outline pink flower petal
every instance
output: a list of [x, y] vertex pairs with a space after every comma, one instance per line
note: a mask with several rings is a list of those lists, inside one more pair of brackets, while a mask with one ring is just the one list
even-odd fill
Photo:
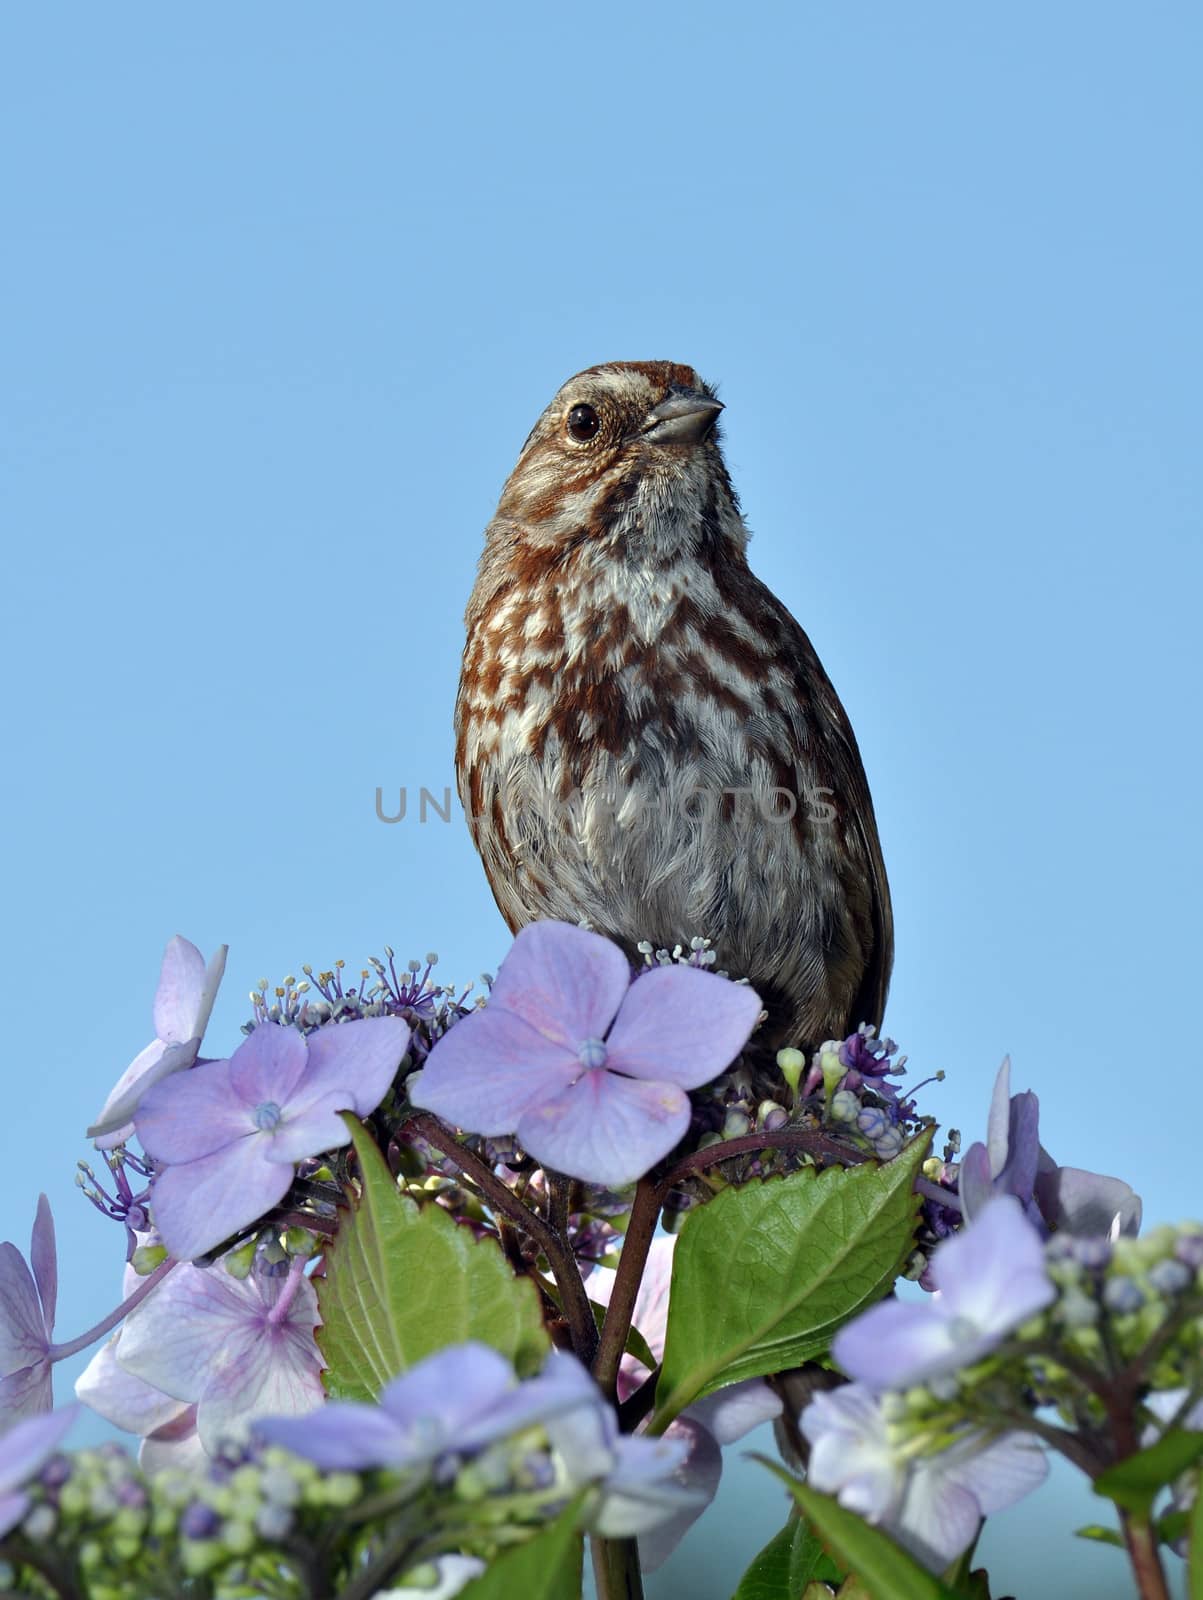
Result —
[[177, 935], [170, 940], [164, 952], [153, 1011], [155, 1032], [158, 1038], [166, 1043], [180, 1043], [188, 1041], [196, 1035], [196, 1019], [206, 975], [205, 961], [198, 948], [189, 941]]
[[763, 1007], [755, 990], [696, 968], [675, 965], [658, 968], [639, 978], [630, 988], [607, 1040], [607, 1065], [617, 1071], [659, 1082], [673, 1082], [686, 1089], [699, 1087], [721, 1073], [742, 1050]]
[[230, 1061], [206, 1062], [184, 1073], [176, 1073], [153, 1086], [135, 1113], [135, 1128], [145, 1151], [157, 1160], [169, 1163], [189, 1162], [205, 1157], [256, 1130], [249, 1107], [233, 1094], [230, 1081]]
[[412, 1104], [435, 1113], [450, 1124], [480, 1134], [513, 1133], [526, 1110], [564, 1089], [582, 1070], [577, 1052], [546, 1038], [519, 1017], [491, 1003], [484, 1010], [473, 1012], [454, 1025], [435, 1045], [411, 1092]]
[[614, 1017], [630, 984], [631, 970], [626, 957], [616, 945], [601, 936], [564, 922], [540, 921], [521, 930], [499, 970], [490, 994], [489, 1008], [500, 1007], [521, 1018], [546, 1037], [576, 1051], [583, 1040], [603, 1037]]
[[305, 1072], [289, 1098], [289, 1115], [336, 1091], [343, 1093], [342, 1107], [364, 1118], [377, 1108], [389, 1089], [409, 1043], [410, 1029], [402, 1019], [382, 1016], [326, 1026], [308, 1036], [308, 1059]]
[[689, 1099], [676, 1085], [624, 1078], [602, 1068], [585, 1072], [574, 1084], [528, 1110], [515, 1130], [523, 1146], [543, 1164], [569, 1176], [619, 1189], [639, 1179], [680, 1140], [689, 1124]]
[[264, 1021], [256, 1027], [229, 1059], [229, 1081], [234, 1094], [248, 1106], [253, 1107], [270, 1101], [282, 1106], [289, 1099], [305, 1072], [308, 1054], [305, 1038], [295, 1027]]
[[281, 1200], [292, 1183], [293, 1168], [265, 1159], [263, 1136], [255, 1133], [197, 1160], [165, 1168], [155, 1179], [150, 1196], [155, 1224], [170, 1253], [180, 1260], [190, 1260], [214, 1248], [242, 1228], [255, 1221]]

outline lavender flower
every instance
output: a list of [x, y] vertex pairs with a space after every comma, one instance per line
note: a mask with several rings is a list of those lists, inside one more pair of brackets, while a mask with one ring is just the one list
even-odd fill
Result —
[[[320, 1406], [325, 1398], [319, 1374], [325, 1364], [312, 1335], [319, 1322], [315, 1292], [298, 1258], [283, 1278], [255, 1272], [240, 1280], [217, 1266], [207, 1269], [179, 1265], [127, 1318], [114, 1347], [99, 1351], [77, 1384], [77, 1396], [110, 1420], [163, 1444], [187, 1444], [193, 1424], [202, 1446], [210, 1455], [223, 1440], [242, 1437], [257, 1418], [267, 1415], [299, 1415]], [[156, 1465], [195, 1457], [194, 1449], [155, 1452]], [[130, 1377], [150, 1386], [160, 1399], [130, 1386]]]
[[940, 1244], [932, 1256], [931, 1275], [938, 1292], [922, 1303], [887, 1301], [872, 1307], [842, 1328], [833, 1342], [832, 1355], [840, 1367], [853, 1379], [878, 1388], [903, 1388], [974, 1363], [995, 1348], [1005, 1336], [1051, 1302], [1057, 1294], [1046, 1272], [1042, 1241], [1014, 1196], [997, 1196], [988, 1201], [973, 1224]]
[[135, 1059], [115, 1085], [95, 1122], [86, 1131], [100, 1149], [110, 1149], [133, 1136], [133, 1115], [149, 1087], [170, 1074], [194, 1066], [224, 970], [228, 946], [221, 946], [206, 966], [199, 950], [187, 940], [175, 935], [165, 949], [153, 1011], [156, 1038]]
[[0, 1538], [6, 1535], [24, 1516], [29, 1506], [29, 1500], [20, 1487], [37, 1472], [54, 1452], [75, 1420], [79, 1408], [71, 1406], [50, 1413], [28, 1417], [8, 1429], [0, 1439]]
[[679, 1141], [690, 1123], [687, 1090], [708, 1082], [733, 1060], [745, 1043], [760, 1012], [760, 998], [750, 989], [689, 965], [659, 966], [634, 981], [622, 950], [605, 938], [561, 922], [540, 922], [521, 930], [496, 977], [487, 1006], [463, 1019], [438, 1041], [410, 1095], [414, 1103], [469, 1131], [489, 1135], [516, 1133], [523, 1146], [544, 1165], [585, 1181], [617, 1188], [634, 1182]]
[[968, 1430], [958, 1433], [947, 1447], [922, 1454], [902, 1424], [891, 1424], [880, 1397], [865, 1385], [855, 1383], [815, 1396], [801, 1415], [801, 1429], [812, 1446], [807, 1478], [815, 1489], [836, 1495], [842, 1505], [886, 1529], [932, 1571], [939, 1572], [973, 1543], [984, 1516], [1006, 1508], [1039, 1486], [1047, 1475], [1047, 1461], [1040, 1447], [1022, 1434], [994, 1436]]
[[121, 1334], [116, 1334], [100, 1347], [74, 1385], [77, 1399], [108, 1421], [141, 1439], [137, 1460], [143, 1471], [151, 1475], [169, 1468], [190, 1471], [203, 1467], [208, 1459], [197, 1432], [197, 1404], [177, 1399], [122, 1368], [116, 1356]]
[[[519, 1385], [509, 1364], [498, 1352], [479, 1342], [471, 1341], [437, 1351], [391, 1382], [381, 1392], [379, 1405], [334, 1401], [305, 1418], [275, 1417], [258, 1422], [256, 1431], [262, 1438], [308, 1458], [325, 1470], [430, 1469], [441, 1457], [471, 1453], [508, 1435], [543, 1422], [558, 1411], [582, 1404], [579, 1363], [572, 1357], [553, 1351], [539, 1376]], [[601, 1403], [597, 1387], [587, 1380], [593, 1396]]]
[[374, 1110], [388, 1090], [408, 1043], [409, 1029], [401, 1020], [385, 1017], [329, 1026], [306, 1037], [291, 1027], [262, 1022], [228, 1060], [210, 1061], [153, 1085], [134, 1117], [138, 1136], [147, 1152], [164, 1166], [153, 1183], [152, 1202], [156, 1226], [170, 1252], [179, 1259], [194, 1259], [251, 1223], [281, 1201], [291, 1185], [296, 1162], [348, 1143], [349, 1133], [338, 1112], [351, 1109], [362, 1117]]
[[1136, 1234], [1141, 1221], [1141, 1200], [1123, 1180], [1058, 1165], [1039, 1143], [1039, 1105], [1035, 1093], [1010, 1094], [1010, 1057], [1003, 1059], [993, 1090], [986, 1143], [975, 1143], [966, 1151], [960, 1166], [959, 1193], [965, 1217], [971, 1221], [993, 1194], [1011, 1194], [1019, 1201], [1031, 1221], [1043, 1229], [1083, 1235], [1110, 1233], [1114, 1224], [1122, 1234]]
[[39, 1198], [31, 1235], [30, 1266], [11, 1242], [0, 1243], [0, 1429], [20, 1418], [51, 1410], [53, 1403], [51, 1362], [50, 1357], [57, 1296], [57, 1267], [54, 1224], [48, 1200], [43, 1193]]

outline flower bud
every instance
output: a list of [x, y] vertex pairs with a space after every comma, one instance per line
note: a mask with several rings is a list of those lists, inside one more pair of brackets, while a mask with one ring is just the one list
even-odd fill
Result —
[[851, 1124], [856, 1122], [861, 1109], [860, 1100], [848, 1090], [840, 1090], [831, 1099], [829, 1106], [829, 1115], [833, 1121]]
[[805, 1058], [800, 1050], [787, 1048], [779, 1051], [776, 1057], [776, 1063], [790, 1089], [791, 1093], [796, 1096], [802, 1073], [805, 1067]]

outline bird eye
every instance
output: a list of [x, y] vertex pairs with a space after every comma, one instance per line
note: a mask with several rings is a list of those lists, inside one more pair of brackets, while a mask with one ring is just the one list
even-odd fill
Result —
[[579, 443], [585, 443], [593, 439], [599, 431], [600, 420], [594, 408], [587, 404], [578, 404], [571, 409], [568, 415], [566, 427], [570, 436]]

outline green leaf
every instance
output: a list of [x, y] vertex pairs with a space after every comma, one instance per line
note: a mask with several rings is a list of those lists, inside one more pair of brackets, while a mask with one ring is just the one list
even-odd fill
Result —
[[817, 1580], [837, 1587], [846, 1575], [824, 1548], [822, 1541], [804, 1520], [798, 1517], [791, 1555], [790, 1572], [791, 1593], [801, 1593], [811, 1582]]
[[1197, 1495], [1190, 1514], [1191, 1520], [1188, 1550], [1188, 1600], [1203, 1600], [1203, 1487]]
[[583, 1539], [577, 1530], [580, 1503], [576, 1501], [545, 1529], [525, 1543], [506, 1552], [490, 1564], [487, 1570], [459, 1591], [459, 1600], [513, 1600], [516, 1595], [525, 1600], [579, 1600], [582, 1592]]
[[660, 1403], [650, 1427], [658, 1433], [694, 1399], [735, 1381], [786, 1370], [825, 1352], [837, 1328], [888, 1290], [911, 1250], [919, 1206], [913, 1183], [931, 1138], [925, 1133], [892, 1162], [831, 1169], [821, 1174], [808, 1167], [789, 1175], [727, 1188], [684, 1218], [674, 1255], [664, 1362], [659, 1388]]
[[1103, 1543], [1119, 1548], [1124, 1548], [1124, 1542], [1119, 1533], [1112, 1529], [1101, 1525], [1094, 1524], [1081, 1527], [1075, 1531], [1075, 1536], [1089, 1541]]
[[438, 1349], [469, 1339], [481, 1340], [510, 1358], [522, 1377], [539, 1368], [550, 1346], [534, 1284], [513, 1274], [498, 1243], [490, 1237], [477, 1238], [434, 1202], [420, 1206], [400, 1192], [372, 1138], [356, 1119], [346, 1116], [361, 1171], [361, 1194], [341, 1218], [337, 1235], [327, 1254], [325, 1276], [315, 1280], [323, 1324], [316, 1337], [328, 1364], [324, 1379], [328, 1392], [337, 1398], [372, 1401], [389, 1380]]
[[822, 1544], [795, 1510], [785, 1525], [752, 1561], [741, 1580], [740, 1586], [732, 1600], [799, 1600], [814, 1582], [839, 1585], [845, 1576], [823, 1549]]
[[809, 1523], [818, 1531], [829, 1551], [856, 1577], [867, 1600], [960, 1600], [956, 1593], [918, 1564], [913, 1557], [887, 1536], [829, 1497], [816, 1492], [764, 1457], [757, 1457], [785, 1483]]
[[797, 1517], [792, 1517], [787, 1523], [753, 1559], [743, 1575], [732, 1600], [793, 1600], [801, 1591], [790, 1583], [791, 1556], [795, 1533], [800, 1524]]
[[1100, 1475], [1093, 1483], [1094, 1492], [1131, 1511], [1147, 1513], [1158, 1493], [1203, 1456], [1203, 1433], [1175, 1427], [1165, 1433], [1155, 1444], [1126, 1458]]

